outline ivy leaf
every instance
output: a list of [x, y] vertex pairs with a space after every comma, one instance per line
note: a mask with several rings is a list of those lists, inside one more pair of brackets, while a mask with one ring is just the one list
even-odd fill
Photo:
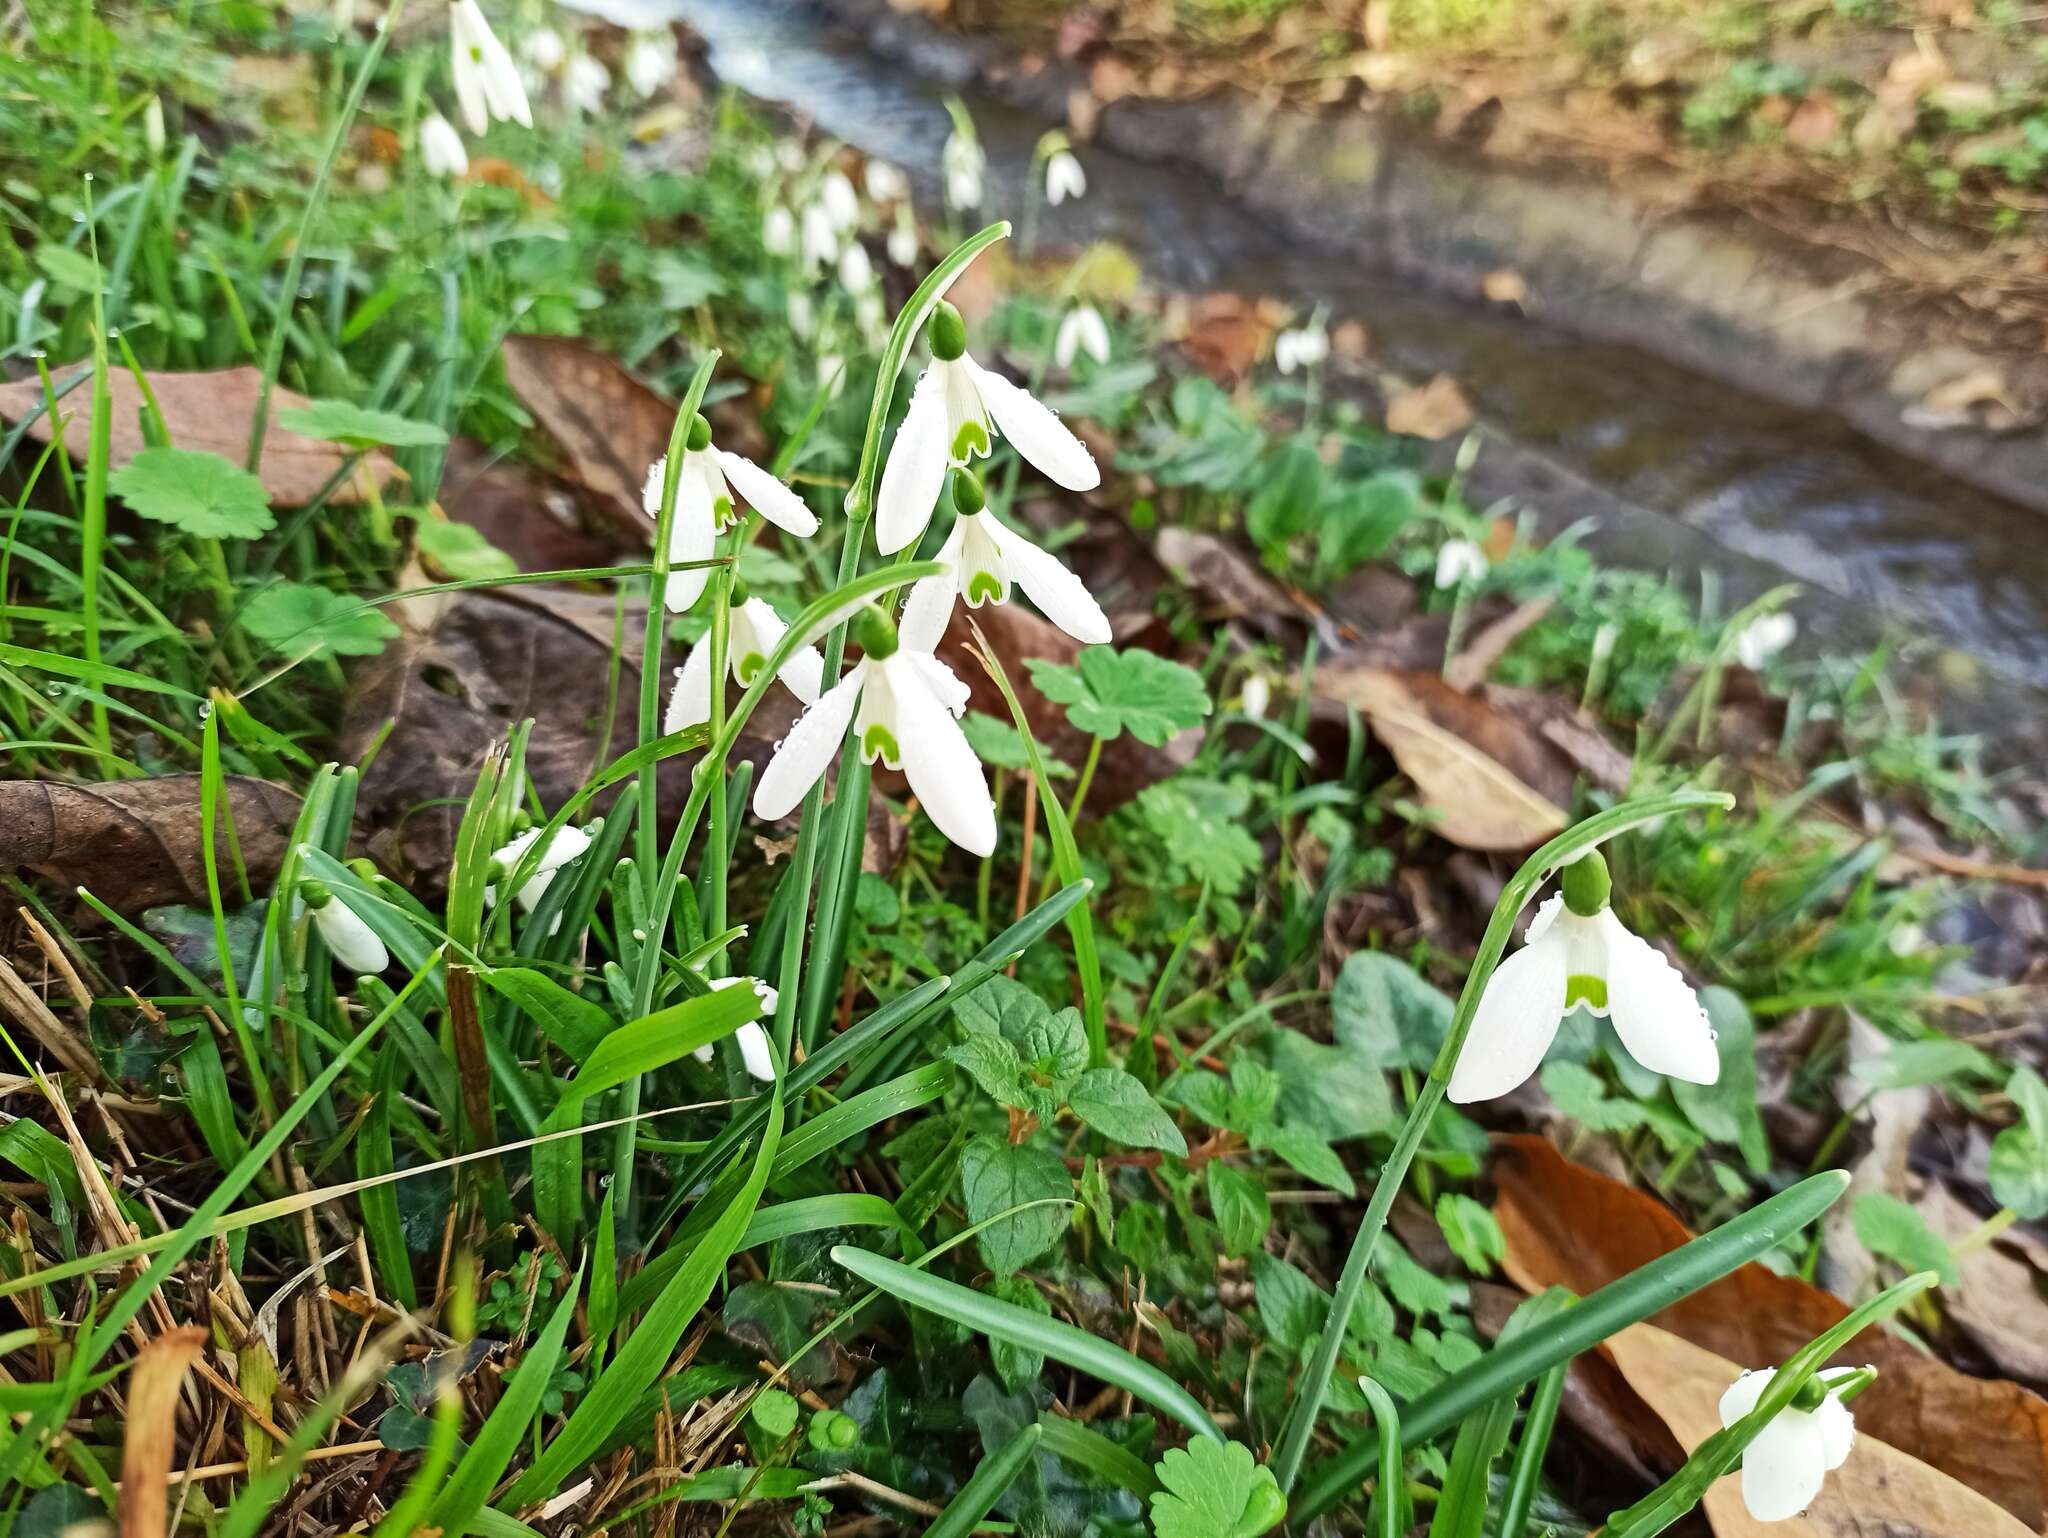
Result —
[[[961, 728], [976, 756], [986, 767], [1022, 773], [1030, 768], [1030, 761], [1021, 735], [1010, 722], [978, 711], [970, 711], [959, 720]], [[1072, 779], [1076, 775], [1072, 766], [1046, 753], [1041, 743], [1041, 754], [1048, 777], [1055, 779]]]
[[343, 400], [316, 399], [303, 406], [277, 412], [277, 425], [305, 436], [338, 443], [349, 449], [364, 451], [376, 447], [429, 447], [447, 444], [447, 434], [441, 428], [392, 413], [368, 409]]
[[1403, 1117], [1395, 1110], [1385, 1075], [1345, 1045], [1328, 1046], [1292, 1029], [1272, 1031], [1259, 1045], [1282, 1085], [1277, 1110], [1286, 1123], [1311, 1127], [1332, 1141], [1398, 1132]]
[[1435, 1215], [1448, 1245], [1469, 1270], [1482, 1277], [1490, 1274], [1494, 1265], [1505, 1257], [1506, 1241], [1491, 1212], [1469, 1196], [1446, 1192], [1436, 1202]]
[[962, 1188], [970, 1221], [977, 1224], [996, 1217], [976, 1238], [984, 1261], [1000, 1276], [1008, 1276], [1050, 1250], [1066, 1232], [1071, 1210], [1064, 1202], [1033, 1207], [998, 1219], [998, 1215], [1026, 1203], [1072, 1196], [1073, 1183], [1062, 1159], [1050, 1150], [1010, 1144], [985, 1133], [968, 1142], [961, 1159]]
[[1936, 1271], [1945, 1285], [1954, 1286], [1958, 1279], [1958, 1268], [1948, 1245], [1930, 1228], [1920, 1213], [1904, 1200], [1885, 1192], [1868, 1192], [1858, 1197], [1853, 1210], [1853, 1224], [1859, 1240], [1874, 1254], [1894, 1261], [1908, 1272]]
[[1037, 659], [1028, 662], [1034, 685], [1048, 698], [1067, 707], [1067, 717], [1076, 729], [1111, 741], [1127, 731], [1147, 745], [1162, 747], [1178, 732], [1198, 726], [1213, 708], [1198, 672], [1143, 649], [1119, 651], [1105, 645], [1083, 649], [1073, 667]]
[[1596, 1073], [1582, 1065], [1565, 1061], [1552, 1061], [1541, 1070], [1540, 1082], [1560, 1111], [1589, 1131], [1605, 1133], [1625, 1132], [1642, 1126], [1647, 1119], [1645, 1109], [1633, 1101], [1609, 1098], [1605, 1084]]
[[1254, 1538], [1276, 1524], [1285, 1513], [1285, 1500], [1271, 1471], [1257, 1464], [1249, 1449], [1238, 1443], [1198, 1438], [1186, 1447], [1171, 1449], [1154, 1467], [1162, 1488], [1150, 1496], [1152, 1524], [1157, 1538]]
[[1254, 1175], [1216, 1158], [1206, 1165], [1205, 1178], [1211, 1212], [1222, 1236], [1226, 1254], [1237, 1259], [1258, 1251], [1271, 1224], [1271, 1208], [1263, 1188]]
[[108, 487], [141, 516], [171, 525], [203, 539], [253, 538], [275, 527], [263, 481], [214, 452], [154, 446], [143, 450], [108, 478]]
[[1250, 803], [1247, 790], [1204, 779], [1178, 777], [1147, 787], [1137, 798], [1138, 813], [1148, 828], [1164, 844], [1172, 860], [1198, 881], [1207, 882], [1217, 896], [1234, 896], [1263, 865], [1265, 857], [1258, 842], [1245, 828], [1242, 821]]
[[1455, 1009], [1451, 1001], [1406, 963], [1381, 951], [1359, 951], [1346, 961], [1331, 993], [1334, 1037], [1375, 1069], [1424, 1069], [1430, 1067], [1450, 1027]]
[[377, 608], [360, 608], [351, 596], [324, 587], [287, 581], [276, 583], [258, 593], [244, 607], [238, 620], [243, 629], [273, 652], [296, 657], [312, 654], [373, 656], [400, 633], [397, 626]]
[[1332, 1302], [1332, 1296], [1291, 1263], [1260, 1251], [1251, 1258], [1251, 1270], [1260, 1320], [1269, 1338], [1290, 1353], [1297, 1353], [1318, 1335], [1326, 1321]]
[[1288, 541], [1309, 529], [1323, 492], [1324, 469], [1312, 438], [1302, 436], [1284, 444], [1261, 467], [1260, 483], [1246, 507], [1246, 530], [1256, 545], [1270, 556], [1281, 556]]
[[1086, 1125], [1127, 1147], [1157, 1149], [1184, 1157], [1188, 1150], [1183, 1135], [1141, 1082], [1129, 1073], [1111, 1066], [1088, 1070], [1076, 1080], [1066, 1095], [1069, 1106]]
[[415, 542], [419, 551], [450, 580], [459, 581], [502, 578], [517, 575], [519, 568], [512, 557], [488, 542], [480, 530], [471, 525], [431, 516], [421, 516], [415, 527]]
[[1326, 581], [1339, 579], [1364, 562], [1379, 557], [1422, 508], [1417, 477], [1410, 471], [1385, 471], [1361, 483], [1348, 485], [1326, 500], [1319, 512], [1317, 574]]

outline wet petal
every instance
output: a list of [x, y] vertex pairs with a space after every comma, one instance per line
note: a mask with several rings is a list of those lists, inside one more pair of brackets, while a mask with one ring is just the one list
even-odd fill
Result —
[[[806, 705], [816, 703], [822, 688], [822, 657], [815, 646], [807, 645], [797, 649], [779, 672], [779, 679]], [[771, 653], [786, 635], [787, 628], [771, 607], [762, 599], [750, 597], [742, 607], [764, 657]]]
[[790, 813], [823, 774], [839, 748], [858, 703], [867, 667], [857, 666], [807, 710], [776, 749], [758, 783], [754, 801], [755, 816], [773, 821]]
[[985, 857], [994, 851], [997, 831], [993, 804], [981, 765], [947, 707], [932, 693], [928, 673], [908, 654], [900, 652], [886, 662], [895, 699], [904, 772], [928, 817], [950, 840], [972, 853]]
[[1565, 1008], [1568, 949], [1552, 939], [1528, 945], [1502, 963], [1490, 979], [1451, 1077], [1447, 1095], [1458, 1104], [1496, 1098], [1516, 1088], [1534, 1074], [1558, 1030]]
[[[1812, 1414], [1817, 1424], [1822, 1444], [1824, 1466], [1828, 1469], [1840, 1467], [1851, 1451], [1855, 1437], [1854, 1413], [1838, 1399], [1831, 1395]], [[1824, 1380], [1830, 1375], [1820, 1374]]]
[[1732, 1426], [1752, 1411], [1776, 1374], [1775, 1368], [1745, 1370], [1724, 1393], [1718, 1404], [1718, 1411], [1723, 1428]]
[[1801, 1513], [1819, 1493], [1826, 1473], [1823, 1438], [1816, 1416], [1797, 1410], [1788, 1410], [1775, 1417], [1747, 1448], [1743, 1456], [1741, 1485], [1745, 1506], [1757, 1521], [1784, 1521]]
[[802, 537], [813, 535], [819, 526], [816, 516], [797, 493], [770, 473], [740, 455], [718, 449], [716, 458], [733, 490], [748, 504], [770, 522], [789, 533]]
[[957, 568], [965, 532], [965, 519], [956, 519], [953, 529], [936, 557], [946, 569], [913, 584], [899, 620], [899, 644], [912, 652], [930, 653], [943, 638], [959, 588]]
[[[716, 534], [709, 494], [702, 476], [692, 473], [693, 467], [686, 462], [681, 477], [670, 532], [669, 558], [672, 563], [707, 561], [714, 555]], [[682, 613], [690, 609], [701, 595], [710, 574], [707, 567], [670, 572], [664, 592], [664, 605], [669, 612]]]
[[326, 905], [313, 913], [314, 922], [331, 955], [347, 972], [357, 975], [374, 975], [384, 971], [390, 961], [384, 944], [367, 923], [337, 896], [331, 896]]
[[1113, 635], [1106, 616], [1081, 579], [1057, 559], [1018, 533], [995, 525], [991, 532], [998, 543], [1007, 572], [1046, 617], [1066, 633], [1085, 644], [1109, 644]]
[[905, 418], [891, 446], [876, 499], [876, 531], [879, 551], [890, 555], [915, 543], [929, 522], [949, 465], [943, 377], [937, 368], [928, 368], [916, 383]]
[[964, 357], [961, 362], [970, 369], [983, 403], [999, 429], [1025, 460], [1062, 488], [1077, 491], [1091, 490], [1100, 484], [1100, 472], [1086, 447], [1051, 411], [1020, 386]]
[[773, 1057], [766, 1034], [759, 1022], [748, 1022], [738, 1027], [734, 1038], [739, 1048], [745, 1069], [752, 1077], [764, 1082], [773, 1082], [777, 1076]]
[[708, 637], [692, 648], [683, 665], [675, 670], [675, 683], [664, 715], [663, 728], [665, 734], [671, 734], [708, 721], [710, 713], [710, 669], [711, 650]]
[[936, 699], [956, 718], [964, 714], [971, 699], [970, 691], [947, 664], [930, 654], [905, 651]]
[[1605, 975], [1609, 1016], [1629, 1053], [1645, 1068], [1694, 1083], [1711, 1084], [1718, 1079], [1720, 1065], [1710, 1022], [1694, 991], [1659, 949], [1629, 932], [1609, 910], [1602, 915], [1606, 956]]

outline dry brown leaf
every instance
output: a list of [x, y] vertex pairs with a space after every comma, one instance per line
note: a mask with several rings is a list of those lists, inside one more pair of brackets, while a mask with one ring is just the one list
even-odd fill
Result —
[[1220, 384], [1231, 385], [1244, 378], [1259, 359], [1267, 353], [1276, 327], [1276, 318], [1266, 304], [1236, 293], [1218, 293], [1196, 297], [1188, 302], [1179, 345], [1193, 363]]
[[642, 494], [649, 469], [666, 451], [677, 409], [609, 356], [574, 338], [514, 335], [505, 339], [502, 352], [508, 383], [561, 451], [564, 475], [590, 493], [595, 507], [638, 544], [651, 540], [652, 524], [643, 510]]
[[[1859, 1433], [1847, 1462], [1829, 1474], [1819, 1496], [1802, 1516], [1779, 1522], [1761, 1523], [1747, 1513], [1736, 1475], [1716, 1481], [1707, 1493], [1703, 1505], [1717, 1538], [1954, 1538], [2033, 1538], [2027, 1527], [1979, 1493], [1870, 1433], [1866, 1409], [1887, 1391], [1882, 1375], [1875, 1388], [1857, 1402]], [[1648, 1324], [1638, 1324], [1609, 1339], [1603, 1346], [1631, 1385], [1689, 1452], [1720, 1428], [1718, 1399], [1744, 1366]]]
[[[1532, 788], [1525, 777], [1533, 772], [1555, 785], [1561, 772], [1553, 750], [1540, 738], [1483, 701], [1460, 693], [1432, 674], [1332, 663], [1318, 669], [1314, 687], [1319, 696], [1351, 704], [1364, 714], [1401, 769], [1415, 785], [1418, 802], [1436, 817], [1432, 828], [1452, 843], [1475, 850], [1514, 851], [1530, 849], [1563, 829], [1567, 818], [1554, 799]], [[1569, 794], [1569, 771], [1563, 771], [1563, 794]]]
[[1456, 380], [1447, 374], [1439, 374], [1424, 385], [1404, 391], [1387, 402], [1386, 427], [1390, 432], [1438, 441], [1461, 431], [1471, 423], [1473, 415], [1470, 405]]
[[[201, 833], [201, 776], [191, 773], [86, 785], [34, 780], [0, 781], [0, 867], [26, 867], [67, 887], [83, 886], [116, 911], [130, 912], [165, 903], [206, 902], [205, 856]], [[283, 786], [252, 778], [228, 777], [225, 783], [236, 837], [252, 886], [262, 892], [279, 867], [299, 808], [299, 799]], [[231, 883], [232, 862], [222, 835], [217, 866]]]
[[[208, 372], [149, 374], [148, 378], [173, 446], [216, 452], [239, 466], [244, 462], [261, 384], [261, 371], [249, 366]], [[280, 387], [271, 396], [271, 420], [257, 472], [275, 507], [297, 507], [310, 503], [347, 460], [344, 450], [333, 444], [303, 436], [277, 425], [277, 413], [310, 404], [306, 398]], [[132, 373], [118, 368], [108, 375], [111, 405], [109, 469], [118, 469], [147, 446], [140, 425], [144, 401]], [[61, 393], [74, 378], [81, 381], [58, 401], [66, 442], [75, 458], [82, 458], [91, 423], [91, 388], [86, 369], [58, 372], [52, 383]], [[0, 415], [14, 422], [41, 408], [44, 398], [39, 379], [34, 376], [0, 385]], [[386, 482], [396, 469], [388, 456], [374, 451], [363, 456], [358, 472]], [[362, 496], [352, 477], [329, 498], [331, 506], [359, 502]], [[38, 444], [50, 441], [49, 415], [40, 413], [27, 432]]]
[[1521, 307], [1526, 305], [1529, 295], [1528, 283], [1519, 273], [1511, 269], [1499, 269], [1485, 274], [1481, 281], [1481, 294], [1490, 302]]
[[[2029, 1264], [1995, 1243], [1978, 1246], [1958, 1255], [1958, 1283], [1944, 1287], [1938, 1297], [1949, 1318], [1968, 1334], [2000, 1369], [2016, 1377], [2048, 1383], [2048, 1298], [2044, 1298], [2041, 1279]], [[1952, 1246], [1979, 1231], [1983, 1220], [1938, 1181], [1931, 1181], [1912, 1203], [1938, 1236]]]
[[1808, 150], [1821, 150], [1834, 140], [1840, 128], [1840, 114], [1828, 96], [1816, 93], [1802, 101], [1787, 120], [1785, 130], [1787, 141], [1797, 147]]
[[[1857, 1402], [1858, 1427], [1989, 1498], [2035, 1532], [2048, 1522], [2048, 1401], [2012, 1382], [1971, 1378], [1898, 1338], [1881, 1332], [1865, 1332], [1838, 1360], [1844, 1364], [1870, 1363], [1880, 1370], [1880, 1387]], [[1584, 1295], [1690, 1240], [1690, 1231], [1657, 1199], [1568, 1160], [1542, 1138], [1520, 1135], [1501, 1138], [1493, 1173], [1498, 1195], [1494, 1211], [1508, 1245], [1503, 1269], [1527, 1291], [1560, 1284]], [[1752, 1263], [1653, 1316], [1651, 1322], [1744, 1368], [1777, 1364], [1849, 1313], [1844, 1303], [1825, 1292]]]
[[1206, 601], [1203, 608], [1210, 617], [1246, 619], [1263, 625], [1292, 620], [1307, 622], [1309, 614], [1235, 546], [1215, 535], [1171, 525], [1160, 530], [1154, 548], [1160, 561], [1189, 592]]
[[186, 1373], [206, 1342], [206, 1329], [193, 1325], [172, 1329], [147, 1341], [138, 1352], [126, 1380], [126, 1426], [119, 1505], [119, 1538], [164, 1538], [169, 1519], [168, 1480], [175, 1451], [180, 1391]]
[[1524, 602], [1472, 634], [1463, 647], [1444, 669], [1444, 679], [1452, 688], [1468, 692], [1483, 683], [1494, 665], [1517, 637], [1548, 614], [1554, 603], [1553, 595], [1545, 595]]

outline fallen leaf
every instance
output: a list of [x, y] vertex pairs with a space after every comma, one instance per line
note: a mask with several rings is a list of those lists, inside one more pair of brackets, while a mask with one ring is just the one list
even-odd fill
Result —
[[511, 162], [498, 157], [477, 156], [472, 158], [463, 180], [500, 187], [515, 192], [529, 208], [539, 209], [551, 206], [553, 201], [546, 193], [532, 183], [521, 169]]
[[1969, 370], [1927, 390], [1919, 400], [1902, 413], [1902, 420], [1911, 426], [1936, 430], [1971, 425], [1982, 418], [1985, 425], [2001, 430], [2016, 425], [2022, 415], [2002, 370], [1991, 364]]
[[1267, 352], [1277, 326], [1275, 316], [1260, 302], [1236, 293], [1217, 293], [1194, 298], [1187, 303], [1178, 341], [1182, 350], [1195, 365], [1217, 382], [1229, 385], [1240, 381]]
[[1951, 117], [1978, 118], [1987, 116], [1997, 110], [1999, 99], [1998, 88], [1986, 81], [1949, 80], [1934, 85], [1924, 93], [1924, 99], [1938, 110]]
[[[2038, 1382], [2048, 1382], [2048, 1302], [2044, 1302], [2041, 1279], [2032, 1266], [1995, 1243], [1981, 1245], [1958, 1254], [1959, 1281], [1942, 1289], [1938, 1299], [1951, 1321], [1968, 1334], [2003, 1373]], [[1981, 1229], [1983, 1219], [1954, 1196], [1945, 1184], [1932, 1180], [1912, 1202], [1935, 1233], [1952, 1247]]]
[[1310, 614], [1233, 545], [1217, 536], [1173, 525], [1160, 530], [1154, 547], [1159, 559], [1186, 589], [1204, 601], [1203, 608], [1207, 617], [1251, 620], [1263, 627], [1292, 619], [1307, 623]]
[[[1890, 1387], [1882, 1375], [1875, 1388], [1856, 1402], [1857, 1437], [1846, 1463], [1829, 1473], [1820, 1493], [1802, 1516], [1767, 1524], [1750, 1516], [1742, 1499], [1739, 1474], [1718, 1479], [1707, 1491], [1703, 1505], [1717, 1538], [1981, 1538], [2033, 1538], [2028, 1528], [1979, 1492], [1890, 1444], [1873, 1432], [1867, 1408]], [[1608, 1339], [1603, 1347], [1635, 1390], [1690, 1452], [1721, 1427], [1717, 1401], [1745, 1364], [1735, 1362], [1649, 1324], [1637, 1324]], [[1874, 1332], [1866, 1332], [1843, 1353], [1852, 1359]]]
[[[1433, 831], [1466, 849], [1516, 851], [1532, 848], [1565, 827], [1566, 817], [1558, 802], [1569, 797], [1571, 777], [1545, 742], [1483, 701], [1457, 692], [1433, 674], [1390, 670], [1338, 662], [1319, 667], [1314, 682], [1316, 696], [1356, 706], [1415, 787], [1417, 801], [1434, 816]], [[1530, 787], [1532, 775], [1558, 790], [1555, 798]]]
[[1137, 77], [1130, 64], [1117, 55], [1106, 53], [1097, 58], [1090, 67], [1089, 78], [1090, 90], [1097, 100], [1106, 105], [1134, 94], [1137, 88]]
[[1885, 78], [1888, 84], [1917, 94], [1936, 82], [1948, 78], [1949, 65], [1929, 33], [1915, 33], [1915, 47], [1895, 55], [1887, 64]]
[[169, 1522], [168, 1479], [175, 1450], [180, 1393], [184, 1377], [208, 1339], [204, 1327], [193, 1325], [172, 1329], [150, 1339], [138, 1351], [125, 1382], [126, 1411], [119, 1512], [119, 1538], [163, 1538]]
[[1386, 428], [1390, 432], [1432, 440], [1439, 440], [1461, 431], [1472, 422], [1472, 410], [1459, 384], [1449, 374], [1439, 374], [1424, 385], [1406, 390], [1389, 400], [1386, 409]]
[[[585, 519], [578, 498], [535, 466], [489, 458], [473, 440], [452, 440], [439, 496], [442, 510], [452, 520], [475, 527], [491, 545], [509, 554], [523, 572], [539, 572], [611, 565], [637, 549], [610, 520]], [[644, 528], [632, 531], [644, 539]]]
[[1547, 615], [1554, 603], [1552, 595], [1544, 595], [1524, 602], [1472, 634], [1462, 649], [1444, 669], [1444, 681], [1455, 689], [1468, 692], [1483, 683], [1495, 664], [1516, 638]]
[[1840, 128], [1840, 114], [1828, 96], [1816, 93], [1808, 96], [1794, 110], [1784, 126], [1787, 141], [1797, 147], [1808, 150], [1821, 150], [1834, 140]]
[[[1894, 1335], [1867, 1331], [1836, 1359], [1843, 1364], [1872, 1364], [1880, 1370], [1879, 1388], [1857, 1401], [1858, 1428], [1981, 1493], [2036, 1532], [2048, 1521], [2048, 1401], [2015, 1383], [1969, 1377]], [[1507, 1243], [1504, 1271], [1527, 1291], [1561, 1284], [1583, 1295], [1682, 1245], [1693, 1236], [1656, 1198], [1569, 1161], [1541, 1137], [1514, 1135], [1501, 1138], [1492, 1176], [1498, 1192], [1494, 1212]], [[1846, 1304], [1815, 1287], [1752, 1263], [1653, 1316], [1650, 1322], [1743, 1368], [1776, 1364], [1849, 1313]], [[1950, 1529], [1955, 1538], [1974, 1538], [1979, 1529]]]
[[593, 506], [640, 546], [651, 540], [652, 528], [641, 497], [650, 468], [665, 453], [675, 422], [676, 408], [607, 355], [576, 339], [550, 336], [513, 335], [506, 338], [501, 351], [509, 385], [561, 451], [564, 475], [591, 495]]
[[[261, 371], [249, 366], [193, 373], [155, 373], [147, 376], [173, 447], [214, 452], [240, 466], [244, 461], [261, 386]], [[299, 507], [311, 502], [348, 460], [347, 452], [337, 445], [298, 434], [276, 424], [279, 413], [312, 405], [306, 398], [281, 387], [272, 392], [270, 423], [257, 471], [275, 507]], [[123, 368], [110, 371], [110, 470], [118, 469], [147, 447], [140, 424], [144, 401], [133, 374]], [[61, 372], [53, 378], [66, 441], [74, 458], [81, 459], [91, 428], [90, 369]], [[50, 424], [39, 379], [31, 377], [0, 385], [0, 414], [13, 422], [38, 411], [27, 435], [41, 444], [50, 440]], [[374, 451], [363, 456], [358, 469], [383, 484], [396, 470], [388, 456]], [[354, 476], [331, 495], [329, 505], [346, 505], [363, 500]]]
[[[66, 887], [84, 886], [115, 911], [128, 912], [167, 903], [199, 903], [207, 901], [204, 848], [201, 836], [201, 776], [193, 773], [82, 784], [34, 780], [0, 781], [0, 867], [26, 867]], [[225, 783], [235, 834], [253, 888], [261, 895], [279, 867], [300, 808], [298, 798], [283, 787], [254, 778], [228, 777]], [[231, 885], [233, 865], [224, 841], [219, 844], [218, 867]]]

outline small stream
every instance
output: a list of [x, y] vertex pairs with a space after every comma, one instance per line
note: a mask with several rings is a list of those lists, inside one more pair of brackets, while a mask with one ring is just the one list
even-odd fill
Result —
[[[1378, 365], [1415, 380], [1446, 371], [1464, 386], [1506, 472], [1474, 480], [1485, 496], [1511, 494], [1552, 531], [1591, 516], [1600, 526], [1588, 543], [1609, 557], [1697, 584], [1713, 572], [1724, 609], [1779, 581], [1806, 588], [1800, 609], [1809, 639], [1849, 649], [1901, 631], [1929, 642], [1916, 664], [1940, 681], [1955, 721], [2039, 733], [2048, 716], [2048, 525], [2038, 513], [1991, 496], [1875, 443], [1835, 417], [1764, 402], [1633, 350], [1585, 342], [1520, 317], [1416, 291], [1366, 270], [1358, 256], [1291, 241], [1194, 172], [1151, 166], [1094, 145], [1082, 149], [1090, 186], [1084, 199], [1042, 212], [1039, 240], [1061, 246], [1110, 239], [1131, 250], [1153, 285], [1266, 294], [1365, 322]], [[676, 15], [705, 38], [718, 77], [813, 121], [820, 130], [907, 168], [930, 200], [946, 134], [945, 87], [882, 60], [795, 0], [622, 0], [643, 16]], [[1045, 123], [970, 90], [964, 93], [991, 164], [989, 210], [1021, 208], [1024, 170]]]

